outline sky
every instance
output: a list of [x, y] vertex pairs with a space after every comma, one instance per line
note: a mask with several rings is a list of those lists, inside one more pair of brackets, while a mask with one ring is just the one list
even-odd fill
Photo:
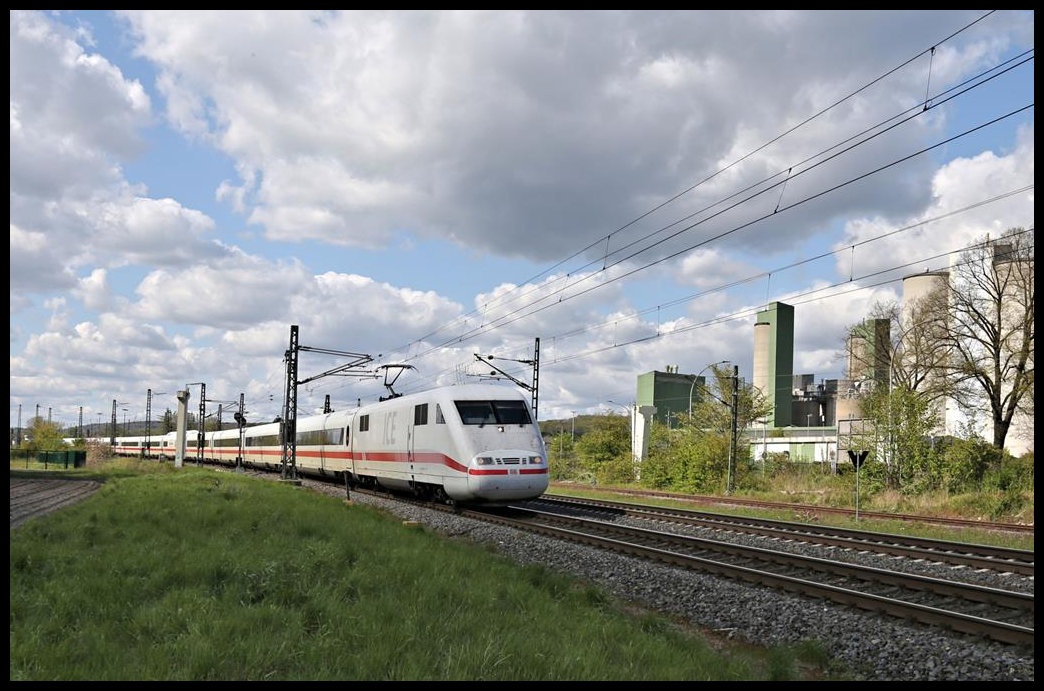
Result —
[[[755, 313], [774, 300], [795, 305], [794, 371], [822, 379], [844, 377], [843, 334], [877, 303], [900, 299], [902, 275], [946, 268], [963, 247], [1011, 227], [1033, 228], [1033, 11], [10, 11], [10, 426], [39, 414], [68, 425], [109, 422], [115, 400], [118, 420], [144, 420], [148, 389], [153, 390], [152, 419], [176, 407], [175, 392], [189, 386], [193, 412], [204, 381], [209, 410], [245, 399], [249, 422], [271, 421], [281, 411], [291, 324], [302, 346], [370, 357], [349, 376], [319, 377], [298, 390], [299, 414], [352, 407], [386, 394], [383, 372], [397, 373], [396, 394], [490, 379], [485, 357], [528, 384], [536, 340], [540, 342], [539, 419], [623, 411], [635, 400], [637, 375], [670, 366], [691, 374], [726, 359], [751, 379]], [[360, 358], [304, 350], [298, 361], [301, 381]]]

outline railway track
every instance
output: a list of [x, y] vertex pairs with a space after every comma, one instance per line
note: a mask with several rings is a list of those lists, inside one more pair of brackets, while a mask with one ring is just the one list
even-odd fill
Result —
[[914, 560], [922, 560], [973, 569], [985, 569], [1033, 578], [1034, 572], [1034, 551], [970, 543], [964, 543], [912, 536], [880, 533], [820, 525], [720, 514], [700, 511], [558, 495], [546, 495], [525, 503], [524, 507], [560, 513], [584, 512], [593, 517], [603, 516], [609, 519], [625, 516], [661, 523], [694, 526], [722, 532], [756, 535], [775, 540], [804, 542], [838, 549], [883, 554]]
[[614, 524], [609, 522], [525, 509], [463, 510], [466, 515], [557, 538], [564, 539], [705, 572], [714, 573], [807, 596], [824, 599], [862, 609], [1016, 645], [1033, 647], [1033, 595], [789, 553]]
[[[855, 516], [855, 510], [843, 508], [729, 497], [679, 494], [652, 490], [636, 490], [621, 488], [598, 488], [599, 491], [627, 496], [661, 498], [699, 504], [744, 506], [753, 508], [778, 509], [797, 511], [811, 515], [826, 515]], [[943, 517], [879, 512], [859, 510], [859, 517], [961, 527], [977, 528], [991, 531], [1030, 534], [1034, 533], [1034, 525]], [[579, 489], [575, 484], [559, 483], [552, 483], [553, 489], [565, 491]]]

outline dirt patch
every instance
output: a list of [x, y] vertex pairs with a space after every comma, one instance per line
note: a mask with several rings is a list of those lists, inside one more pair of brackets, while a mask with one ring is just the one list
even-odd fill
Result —
[[76, 503], [85, 499], [100, 488], [101, 483], [93, 480], [10, 477], [10, 525], [12, 529], [30, 519]]

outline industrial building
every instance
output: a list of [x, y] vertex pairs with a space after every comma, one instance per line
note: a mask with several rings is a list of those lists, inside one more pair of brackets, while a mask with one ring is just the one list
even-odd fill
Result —
[[[866, 428], [859, 402], [872, 387], [886, 387], [897, 381], [916, 381], [919, 391], [932, 386], [936, 371], [925, 353], [940, 351], [933, 339], [949, 317], [949, 271], [925, 271], [903, 277], [898, 325], [899, 333], [892, 334], [892, 321], [884, 318], [868, 319], [853, 327], [847, 338], [845, 379], [826, 379], [817, 384], [813, 373], [793, 373], [795, 312], [793, 306], [776, 300], [757, 313], [754, 328], [753, 386], [763, 394], [770, 407], [768, 414], [745, 431], [752, 459], [774, 453], [785, 454], [795, 461], [826, 462], [835, 467], [839, 459], [847, 461], [848, 441]], [[638, 377], [638, 393], [632, 415], [632, 441], [635, 460], [643, 457], [651, 420], [668, 425], [680, 414], [684, 414], [699, 397], [704, 377], [678, 373], [676, 366], [665, 371], [648, 372]], [[1017, 456], [1032, 449], [1033, 417], [1024, 414], [1014, 419], [1004, 447]], [[961, 421], [955, 402], [943, 396], [936, 400], [938, 425], [936, 436], [957, 435]], [[992, 246], [994, 271], [1001, 277], [1012, 268], [1012, 246], [995, 242]]]
[[687, 414], [691, 409], [692, 402], [700, 397], [702, 387], [706, 385], [705, 377], [688, 374], [678, 374], [676, 366], [668, 366], [666, 371], [653, 371], [639, 375], [637, 379], [637, 390], [636, 403], [638, 407], [649, 406], [655, 407], [654, 419], [661, 424], [671, 427], [677, 416]]

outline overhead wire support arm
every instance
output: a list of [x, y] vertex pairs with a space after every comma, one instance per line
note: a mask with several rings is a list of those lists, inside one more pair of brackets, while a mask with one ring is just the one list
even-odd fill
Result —
[[[532, 389], [531, 385], [524, 382], [499, 367], [490, 361], [495, 357], [491, 355], [484, 357], [478, 354], [474, 354], [476, 359], [481, 362], [488, 365], [517, 385], [528, 391]], [[534, 361], [526, 360], [512, 360], [508, 358], [499, 358], [505, 360], [509, 360], [526, 364], [532, 364]]]
[[[353, 368], [358, 368], [372, 361], [372, 357], [368, 354], [299, 345], [299, 325], [291, 325], [289, 346], [285, 353], [286, 373], [285, 395], [281, 428], [282, 457], [281, 462], [281, 479], [293, 481], [297, 481], [296, 457], [297, 390], [299, 386], [332, 375], [365, 377], [374, 376], [372, 372], [350, 372]], [[316, 375], [302, 379], [298, 379], [299, 365], [299, 355], [301, 351], [351, 358], [350, 362], [342, 364]]]
[[367, 364], [372, 361], [372, 357], [368, 355], [339, 351], [319, 351], [315, 349], [300, 347], [299, 350], [305, 350], [355, 358], [355, 360], [349, 363], [337, 366], [319, 374], [297, 381], [298, 385], [303, 385], [324, 377], [336, 375], [343, 376], [371, 377], [375, 375], [369, 372], [349, 372], [348, 370], [360, 367]]
[[[496, 372], [489, 373], [494, 376], [498, 373], [532, 394], [531, 403], [535, 420], [537, 416], [539, 381], [539, 350], [540, 338], [535, 338], [534, 355], [532, 359], [520, 359], [501, 357], [496, 357], [492, 355], [485, 356], [475, 353], [474, 357], [479, 361], [492, 367]], [[532, 366], [533, 370], [532, 383], [528, 384], [509, 373], [492, 362], [495, 359], [509, 361]]]

